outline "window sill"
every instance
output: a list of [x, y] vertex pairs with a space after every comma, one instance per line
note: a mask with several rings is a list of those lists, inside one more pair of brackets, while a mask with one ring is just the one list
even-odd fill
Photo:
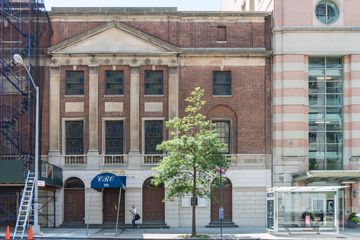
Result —
[[86, 95], [65, 95], [65, 97], [84, 97]]
[[233, 96], [231, 95], [212, 95], [212, 97], [219, 98], [221, 97], [230, 98]]
[[216, 41], [216, 43], [222, 44], [227, 43], [227, 41]]
[[104, 97], [125, 97], [125, 95], [124, 94], [114, 95], [106, 95], [105, 93]]
[[164, 97], [164, 95], [144, 95], [144, 97]]

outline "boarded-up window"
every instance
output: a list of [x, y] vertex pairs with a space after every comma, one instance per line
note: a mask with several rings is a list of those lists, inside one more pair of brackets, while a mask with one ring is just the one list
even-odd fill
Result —
[[217, 41], [227, 41], [226, 34], [226, 27], [224, 26], [218, 26], [217, 29]]

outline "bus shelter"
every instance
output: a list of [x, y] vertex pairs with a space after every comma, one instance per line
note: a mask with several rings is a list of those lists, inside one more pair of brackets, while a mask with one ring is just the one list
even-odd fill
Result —
[[343, 186], [301, 186], [297, 187], [278, 187], [267, 189], [267, 220], [266, 225], [268, 231], [277, 232], [306, 232], [313, 231], [318, 233], [321, 232], [328, 232], [339, 233], [339, 223], [344, 222], [343, 217], [343, 197], [342, 190]]

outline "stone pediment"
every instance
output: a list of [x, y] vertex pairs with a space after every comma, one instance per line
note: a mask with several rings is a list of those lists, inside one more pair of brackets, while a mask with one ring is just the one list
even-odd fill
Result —
[[49, 50], [49, 54], [112, 54], [116, 53], [131, 54], [172, 54], [180, 52], [180, 51], [177, 47], [159, 39], [147, 34], [121, 23], [113, 22], [101, 26], [78, 35], [71, 38], [51, 47]]

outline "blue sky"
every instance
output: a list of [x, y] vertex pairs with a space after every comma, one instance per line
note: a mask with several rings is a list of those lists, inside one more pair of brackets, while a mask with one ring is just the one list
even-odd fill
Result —
[[47, 10], [49, 10], [53, 7], [177, 7], [179, 11], [214, 11], [219, 10], [222, 0], [44, 0]]

